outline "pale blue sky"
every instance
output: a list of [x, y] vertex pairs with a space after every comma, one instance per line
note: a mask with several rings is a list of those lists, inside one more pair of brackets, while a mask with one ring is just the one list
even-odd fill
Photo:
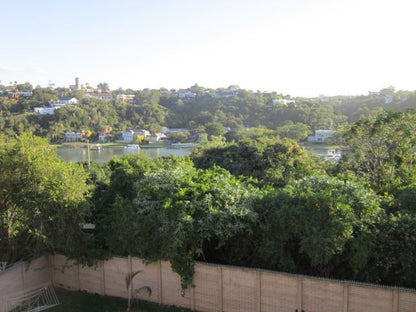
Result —
[[212, 88], [236, 85], [246, 89], [275, 91], [294, 96], [365, 94], [391, 85], [399, 89], [416, 90], [416, 45], [414, 41], [416, 2], [412, 0], [176, 0], [93, 0], [62, 1], [58, 0], [0, 0], [1, 21], [0, 72], [1, 83], [7, 85], [10, 81], [27, 82], [45, 87], [49, 80], [60, 86], [74, 85], [74, 78], [79, 77], [81, 82], [95, 86], [100, 82], [107, 82], [111, 88], [185, 88], [197, 83], [202, 86]]

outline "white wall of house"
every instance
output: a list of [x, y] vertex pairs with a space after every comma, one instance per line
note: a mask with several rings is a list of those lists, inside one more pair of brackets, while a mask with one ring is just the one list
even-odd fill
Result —
[[328, 138], [333, 137], [333, 135], [336, 133], [332, 130], [315, 130], [315, 134], [313, 136], [309, 136], [308, 138], [308, 142], [325, 142]]

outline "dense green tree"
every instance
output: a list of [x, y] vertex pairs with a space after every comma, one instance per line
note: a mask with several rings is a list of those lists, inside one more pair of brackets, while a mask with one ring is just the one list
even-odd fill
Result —
[[135, 184], [137, 196], [133, 201], [133, 206], [119, 198], [113, 203], [112, 212], [108, 217], [116, 227], [113, 234], [107, 235], [107, 244], [120, 253], [129, 253], [140, 256], [147, 260], [167, 259], [171, 262], [173, 270], [181, 275], [184, 288], [191, 283], [193, 274], [193, 264], [196, 257], [203, 257], [204, 243], [208, 241], [216, 241], [218, 247], [226, 243], [228, 239], [246, 230], [247, 221], [256, 218], [249, 206], [251, 201], [257, 190], [243, 183], [221, 168], [215, 168], [208, 170], [198, 170], [194, 168], [192, 162], [182, 160], [179, 166], [175, 159], [171, 158], [156, 171], [145, 173], [142, 178], [138, 178]]
[[285, 123], [285, 124], [281, 126], [276, 129], [276, 134], [283, 138], [287, 138], [292, 139], [299, 142], [300, 141], [305, 140], [310, 132], [308, 127], [306, 124], [300, 123], [294, 123], [290, 120]]
[[209, 123], [205, 125], [205, 130], [208, 136], [208, 140], [209, 139], [213, 137], [216, 136], [216, 137], [224, 135], [226, 132], [226, 130], [224, 126], [220, 123], [216, 122], [217, 123]]
[[10, 139], [2, 137], [0, 142], [0, 247], [2, 260], [11, 262], [38, 254], [43, 251], [55, 251], [70, 252], [79, 247], [79, 240], [82, 234], [79, 226], [86, 212], [85, 202], [88, 189], [86, 182], [87, 177], [86, 173], [81, 166], [71, 163], [66, 163], [58, 157], [55, 151], [50, 149], [47, 141], [29, 134], [24, 134], [16, 138]]
[[350, 129], [343, 135], [352, 152], [346, 154], [341, 163], [342, 171], [350, 170], [366, 181], [376, 190], [381, 194], [386, 192], [391, 193], [395, 193], [399, 187], [415, 182], [416, 172], [416, 156], [414, 147], [416, 146], [416, 114], [411, 112], [406, 113], [398, 112], [384, 112], [375, 117], [363, 119], [352, 125]]
[[358, 278], [369, 282], [408, 287], [412, 288], [416, 287], [416, 256], [416, 214], [408, 212], [398, 212], [390, 215], [378, 224], [379, 233], [374, 239], [373, 243], [375, 247], [369, 262]]
[[261, 140], [247, 140], [232, 143], [202, 146], [194, 150], [192, 157], [197, 167], [206, 169], [216, 165], [226, 169], [236, 176], [244, 175], [243, 176], [256, 178], [264, 184], [271, 183], [277, 186], [283, 186], [291, 181], [323, 171], [323, 167], [318, 158], [314, 156], [300, 146], [295, 141], [287, 139], [263, 139]]
[[264, 198], [263, 204], [258, 206], [258, 212], [261, 217], [261, 232], [262, 238], [259, 247], [259, 252], [262, 266], [279, 270], [344, 278], [354, 278], [366, 266], [374, 248], [373, 239], [377, 233], [375, 225], [379, 223], [383, 214], [378, 197], [360, 184], [348, 182], [326, 176], [315, 176], [300, 180], [272, 193]]

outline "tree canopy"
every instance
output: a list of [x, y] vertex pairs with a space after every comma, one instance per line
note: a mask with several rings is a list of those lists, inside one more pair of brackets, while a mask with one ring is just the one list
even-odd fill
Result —
[[14, 261], [32, 256], [44, 251], [60, 251], [71, 252], [78, 248], [81, 235], [80, 225], [87, 210], [86, 204], [88, 189], [86, 182], [87, 174], [80, 165], [65, 162], [57, 156], [56, 152], [50, 148], [47, 141], [29, 134], [24, 134], [16, 138], [10, 138], [0, 137], [0, 231], [0, 253], [3, 261]]

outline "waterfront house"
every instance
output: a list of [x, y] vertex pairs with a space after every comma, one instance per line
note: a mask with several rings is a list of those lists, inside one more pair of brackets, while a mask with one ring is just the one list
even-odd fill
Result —
[[65, 141], [68, 142], [74, 142], [81, 141], [82, 137], [83, 137], [83, 133], [81, 132], [66, 132], [65, 135]]
[[333, 137], [333, 136], [335, 133], [335, 131], [331, 130], [327, 130], [322, 129], [318, 130], [315, 130], [315, 134], [311, 136], [308, 137], [308, 142], [317, 142], [321, 143], [326, 142], [327, 139]]

